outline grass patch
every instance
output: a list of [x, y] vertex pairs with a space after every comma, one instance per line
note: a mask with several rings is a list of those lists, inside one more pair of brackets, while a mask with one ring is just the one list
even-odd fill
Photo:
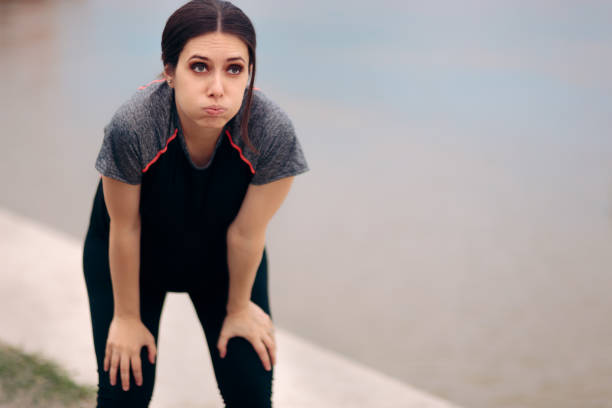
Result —
[[66, 370], [54, 362], [37, 353], [28, 353], [19, 348], [0, 341], [0, 403], [2, 408], [17, 407], [23, 408], [52, 407], [62, 407], [73, 408], [85, 406], [95, 406], [96, 392], [95, 387], [76, 384], [70, 377]]

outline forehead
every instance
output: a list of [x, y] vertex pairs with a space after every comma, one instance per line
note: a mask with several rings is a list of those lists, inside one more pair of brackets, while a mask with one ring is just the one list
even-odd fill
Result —
[[220, 32], [213, 32], [194, 37], [187, 41], [181, 53], [181, 59], [190, 59], [194, 54], [212, 59], [224, 59], [241, 56], [248, 62], [248, 49], [245, 43], [238, 37], [234, 35]]

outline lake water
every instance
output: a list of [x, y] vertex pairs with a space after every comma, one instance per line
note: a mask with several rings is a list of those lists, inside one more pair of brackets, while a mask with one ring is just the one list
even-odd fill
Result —
[[[257, 85], [291, 115], [312, 171], [296, 178], [292, 191], [273, 221], [268, 234], [271, 302], [277, 325], [413, 385], [468, 408], [612, 407], [612, 192], [612, 4], [604, 2], [379, 1], [293, 2], [253, 0], [236, 2], [252, 18], [258, 33]], [[0, 204], [83, 239], [98, 175], [93, 166], [102, 138], [102, 129], [121, 102], [161, 71], [159, 44], [165, 20], [182, 2], [108, 1], [0, 1], [0, 121], [3, 129], [0, 156]]]

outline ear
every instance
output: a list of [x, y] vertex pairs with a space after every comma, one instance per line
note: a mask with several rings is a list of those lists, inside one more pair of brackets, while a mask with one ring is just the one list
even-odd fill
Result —
[[175, 71], [173, 67], [169, 64], [164, 65], [164, 71], [163, 73], [166, 80], [169, 86], [172, 88], [174, 87], [174, 75]]

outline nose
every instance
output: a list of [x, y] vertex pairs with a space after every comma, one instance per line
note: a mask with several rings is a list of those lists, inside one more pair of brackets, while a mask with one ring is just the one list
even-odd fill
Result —
[[217, 98], [223, 96], [223, 88], [222, 77], [220, 73], [216, 71], [211, 77], [211, 78], [208, 89], [208, 95], [211, 97]]

